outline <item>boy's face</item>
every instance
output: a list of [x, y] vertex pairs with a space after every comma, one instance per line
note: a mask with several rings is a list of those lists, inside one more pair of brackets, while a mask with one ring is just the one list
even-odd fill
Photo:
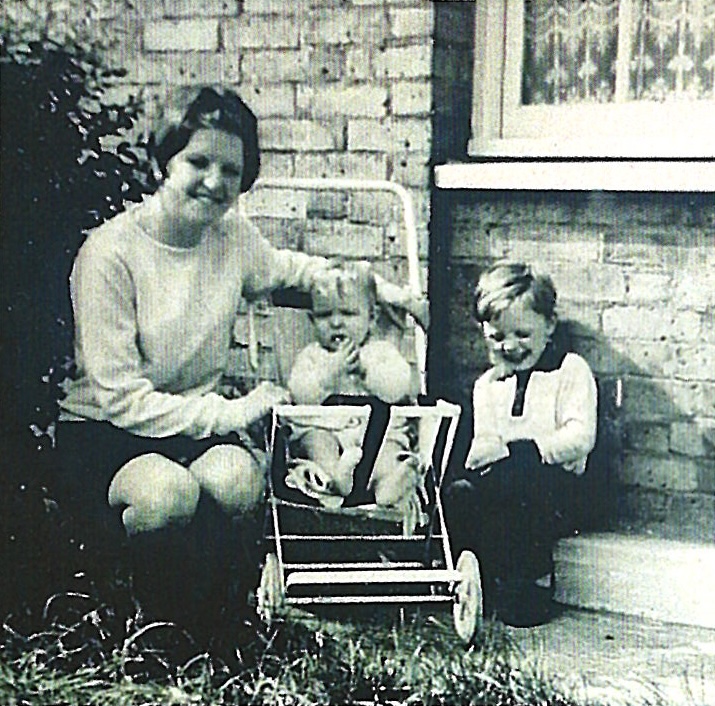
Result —
[[314, 293], [311, 317], [313, 322], [317, 340], [323, 348], [334, 352], [341, 344], [349, 340], [359, 347], [368, 336], [373, 318], [373, 307], [368, 296], [355, 287], [346, 287], [340, 295], [337, 291]]
[[536, 312], [522, 299], [517, 299], [494, 319], [483, 323], [483, 330], [492, 365], [500, 365], [511, 370], [528, 370], [536, 364], [544, 351], [555, 328], [555, 321], [548, 319]]

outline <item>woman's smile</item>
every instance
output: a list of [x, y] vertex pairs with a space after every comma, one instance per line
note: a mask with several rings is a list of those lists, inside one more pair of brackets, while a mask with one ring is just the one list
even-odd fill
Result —
[[189, 196], [201, 202], [211, 205], [223, 205], [226, 201], [226, 197], [225, 190], [216, 191], [208, 190], [204, 188], [198, 188], [189, 192]]

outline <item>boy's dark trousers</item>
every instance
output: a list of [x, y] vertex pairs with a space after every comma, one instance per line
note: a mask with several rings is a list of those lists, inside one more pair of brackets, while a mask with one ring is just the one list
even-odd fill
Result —
[[565, 524], [565, 515], [573, 503], [576, 477], [559, 465], [543, 464], [535, 444], [529, 440], [509, 443], [510, 456], [493, 464], [486, 470], [464, 470], [448, 484], [444, 492], [445, 515], [455, 558], [462, 549], [472, 549], [479, 559], [487, 611], [505, 594], [519, 594], [542, 576], [552, 572], [552, 546]]

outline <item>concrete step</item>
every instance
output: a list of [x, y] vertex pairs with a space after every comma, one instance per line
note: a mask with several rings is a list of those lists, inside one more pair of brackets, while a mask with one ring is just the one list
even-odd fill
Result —
[[570, 537], [559, 541], [554, 551], [555, 567], [555, 599], [565, 605], [644, 617], [660, 621], [715, 628], [715, 544], [700, 544], [638, 536], [610, 533]]

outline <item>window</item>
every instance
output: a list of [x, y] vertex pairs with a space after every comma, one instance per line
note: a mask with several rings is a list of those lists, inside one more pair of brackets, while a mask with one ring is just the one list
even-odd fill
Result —
[[469, 151], [476, 155], [550, 157], [688, 158], [715, 157], [715, 0], [476, 0], [473, 135]]

